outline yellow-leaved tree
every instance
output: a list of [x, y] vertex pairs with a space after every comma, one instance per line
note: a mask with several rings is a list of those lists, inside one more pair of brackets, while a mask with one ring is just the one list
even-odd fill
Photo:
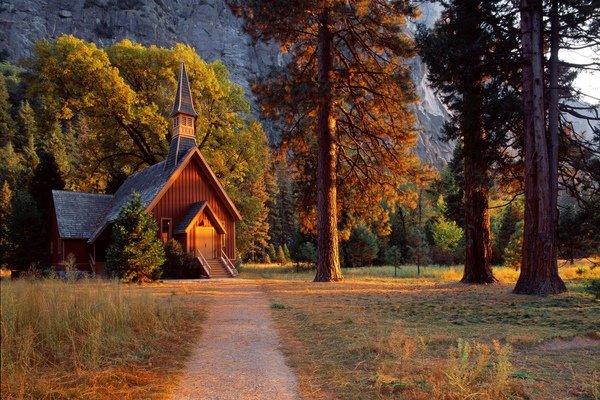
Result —
[[[238, 227], [240, 238], [238, 245], [242, 254], [250, 250], [250, 242], [266, 243], [268, 232], [265, 183], [269, 172], [270, 158], [266, 136], [261, 126], [251, 114], [249, 104], [241, 87], [230, 81], [228, 70], [221, 62], [206, 63], [191, 47], [179, 44], [171, 48], [147, 47], [125, 40], [104, 49], [70, 35], [62, 35], [53, 42], [41, 41], [36, 44], [34, 54], [27, 64], [28, 99], [35, 105], [41, 134], [37, 141], [50, 152], [50, 146], [45, 144], [58, 139], [70, 144], [67, 150], [71, 164], [61, 167], [68, 188], [76, 190], [114, 191], [129, 174], [160, 161], [166, 156], [170, 137], [170, 110], [174, 96], [180, 63], [185, 61], [196, 110], [199, 116], [196, 122], [196, 131], [198, 146], [244, 216], [245, 221]], [[54, 132], [51, 139], [43, 132]]]

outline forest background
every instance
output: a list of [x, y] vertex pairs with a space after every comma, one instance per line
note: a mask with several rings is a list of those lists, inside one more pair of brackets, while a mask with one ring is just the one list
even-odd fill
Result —
[[[231, 82], [222, 62], [204, 63], [192, 48], [179, 44], [172, 48], [144, 47], [126, 40], [102, 49], [71, 36], [62, 36], [53, 42], [38, 42], [33, 56], [15, 66], [3, 60], [0, 87], [0, 179], [2, 183], [0, 240], [1, 262], [15, 268], [47, 267], [47, 225], [50, 209], [50, 190], [61, 189], [113, 193], [129, 174], [160, 161], [166, 154], [170, 134], [167, 114], [176, 81], [177, 64], [183, 59], [188, 67], [194, 98], [200, 115], [196, 128], [199, 147], [245, 218], [238, 228], [238, 249], [241, 259], [266, 262], [292, 260], [302, 262], [316, 262], [316, 216], [313, 181], [307, 179], [314, 170], [309, 147], [305, 157], [292, 160], [280, 143], [268, 144], [260, 123], [252, 113], [241, 88]], [[339, 208], [338, 222], [341, 264], [345, 266], [410, 263], [454, 264], [464, 262], [464, 149], [459, 140], [454, 157], [444, 170], [436, 170], [411, 160], [418, 173], [407, 174], [391, 195], [350, 190], [338, 190]], [[491, 80], [495, 95], [488, 94], [489, 124], [495, 128], [489, 162], [491, 167], [490, 203], [492, 263], [520, 266], [523, 222], [522, 148], [518, 109], [505, 106], [517, 104], [519, 62], [506, 56], [507, 64], [497, 64], [497, 80]], [[599, 253], [599, 174], [597, 122], [591, 119], [587, 135], [575, 131], [567, 116], [579, 113], [576, 107], [562, 108], [560, 160], [561, 195], [559, 219], [559, 256], [571, 260]], [[561, 101], [568, 105], [580, 95], [570, 87], [577, 65], [563, 65]], [[490, 8], [487, 23], [499, 29], [516, 26], [509, 13]], [[518, 51], [514, 32], [492, 38], [510, 54]], [[460, 139], [451, 120], [445, 128], [450, 141]], [[425, 52], [428, 34], [422, 30], [420, 49]], [[564, 25], [578, 23], [565, 13]], [[506, 95], [500, 104], [498, 92]]]

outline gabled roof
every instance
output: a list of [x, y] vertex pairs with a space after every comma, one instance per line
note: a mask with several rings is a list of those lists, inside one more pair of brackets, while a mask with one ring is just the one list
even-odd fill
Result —
[[189, 207], [184, 216], [173, 232], [175, 234], [185, 233], [188, 227], [204, 207], [208, 203], [204, 200], [193, 204]]
[[192, 159], [197, 159], [210, 184], [214, 188], [217, 195], [223, 202], [226, 208], [236, 221], [242, 220], [242, 217], [234, 204], [225, 191], [223, 187], [197, 147], [192, 148], [178, 165], [167, 183], [161, 190], [148, 206], [148, 210], [151, 210], [157, 204], [173, 182], [175, 181], [179, 174]]
[[178, 84], [172, 114], [171, 112], [171, 117], [179, 113], [181, 113], [192, 116], [197, 117], [197, 114], [194, 109], [192, 97], [187, 74], [184, 63], [182, 61], [181, 65], [181, 69], [178, 80]]
[[91, 236], [98, 221], [113, 199], [113, 195], [98, 194], [57, 190], [53, 190], [52, 193], [59, 233], [59, 237], [71, 239], [87, 239]]
[[116, 192], [105, 214], [97, 224], [92, 224], [95, 228], [89, 239], [90, 243], [95, 241], [105, 228], [109, 224], [117, 218], [121, 210], [130, 200], [131, 196], [134, 192], [138, 192], [144, 205], [148, 205], [157, 195], [169, 179], [176, 168], [172, 168], [165, 170], [163, 167], [165, 160], [142, 170], [129, 176]]
[[204, 200], [199, 202], [192, 204], [188, 209], [185, 215], [175, 229], [174, 234], [186, 233], [190, 228], [195, 223], [199, 216], [203, 211], [209, 218], [213, 224], [217, 232], [222, 234], [227, 233], [223, 225], [208, 203], [208, 202]]
[[194, 158], [198, 160], [210, 183], [214, 187], [217, 194], [221, 199], [232, 216], [237, 220], [242, 220], [241, 215], [229, 197], [198, 149], [195, 147], [190, 149], [181, 162], [170, 168], [164, 168], [165, 160], [129, 176], [114, 195], [109, 207], [105, 215], [101, 219], [90, 237], [89, 242], [94, 242], [107, 226], [117, 218], [122, 208], [128, 203], [133, 192], [138, 192], [147, 211], [151, 211], [183, 170], [189, 163]]

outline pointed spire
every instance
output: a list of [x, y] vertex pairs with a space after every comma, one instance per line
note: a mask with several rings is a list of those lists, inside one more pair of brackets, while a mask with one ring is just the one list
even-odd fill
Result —
[[192, 116], [197, 118], [197, 114], [194, 109], [191, 92], [190, 88], [187, 74], [184, 62], [181, 62], [181, 68], [179, 76], [178, 83], [175, 100], [171, 117], [175, 116], [176, 114], [180, 113]]
[[164, 168], [166, 170], [176, 167], [190, 150], [197, 147], [195, 136], [195, 121], [197, 114], [194, 109], [187, 74], [184, 63], [182, 62], [179, 76], [178, 83], [173, 110], [171, 114], [173, 118], [173, 126], [172, 137], [167, 157]]

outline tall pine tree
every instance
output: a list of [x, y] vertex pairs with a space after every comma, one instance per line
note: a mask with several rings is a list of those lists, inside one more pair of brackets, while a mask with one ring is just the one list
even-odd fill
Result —
[[42, 151], [40, 154], [40, 161], [33, 173], [29, 187], [29, 190], [37, 203], [39, 209], [47, 221], [50, 219], [52, 202], [52, 190], [61, 190], [65, 188], [65, 182], [62, 176], [60, 169], [52, 153]]
[[417, 38], [423, 58], [430, 70], [429, 80], [446, 105], [453, 111], [453, 116], [445, 129], [450, 138], [459, 140], [460, 159], [463, 163], [464, 217], [466, 255], [462, 283], [488, 283], [495, 282], [491, 267], [490, 217], [488, 207], [490, 189], [493, 185], [492, 168], [499, 158], [497, 152], [507, 144], [507, 132], [514, 128], [514, 113], [517, 97], [511, 77], [514, 68], [506, 66], [511, 64], [517, 38], [516, 31], [505, 22], [511, 22], [511, 16], [499, 12], [501, 6], [495, 2], [485, 2], [477, 0], [456, 0], [443, 3], [445, 7], [441, 17], [432, 30], [427, 30], [421, 27]]
[[8, 256], [8, 262], [12, 269], [26, 270], [34, 263], [38, 267], [47, 262], [48, 252], [46, 234], [46, 224], [38, 208], [36, 203], [26, 190], [17, 190], [14, 195], [11, 202], [11, 211], [8, 221], [8, 226], [10, 233], [10, 250]]
[[0, 73], [0, 148], [4, 147], [8, 143], [13, 141], [16, 129], [14, 121], [11, 116], [9, 112], [11, 105], [9, 101], [9, 97], [5, 79], [4, 75]]
[[[414, 44], [402, 30], [407, 19], [416, 16], [417, 11], [409, 1], [366, 0], [349, 2], [340, 0], [317, 2], [293, 1], [233, 0], [229, 3], [236, 6], [245, 17], [247, 29], [255, 39], [276, 41], [291, 60], [286, 67], [255, 87], [266, 115], [282, 121], [286, 128], [283, 144], [296, 157], [298, 171], [305, 174], [308, 194], [316, 194], [318, 265], [315, 281], [337, 281], [343, 279], [340, 266], [338, 238], [338, 186], [359, 187], [361, 201], [354, 199], [354, 204], [378, 206], [383, 192], [390, 196], [396, 194], [400, 184], [418, 163], [411, 149], [415, 142], [414, 117], [409, 107], [416, 99], [406, 60], [414, 55]], [[347, 201], [349, 208], [353, 201]]]
[[[521, 49], [523, 60], [522, 72], [523, 78], [523, 90], [525, 169], [525, 213], [521, 272], [514, 290], [515, 293], [544, 295], [564, 292], [567, 288], [558, 273], [557, 256], [558, 252], [557, 215], [556, 205], [558, 193], [558, 126], [547, 130], [547, 123], [558, 124], [557, 120], [547, 120], [544, 99], [545, 86], [543, 45], [543, 0], [521, 0], [520, 7], [522, 42]], [[557, 108], [559, 104], [550, 104], [550, 109]]]
[[11, 250], [10, 237], [9, 225], [8, 221], [11, 213], [12, 198], [13, 194], [7, 181], [3, 181], [0, 193], [0, 265], [4, 268]]
[[17, 137], [16, 143], [18, 148], [22, 148], [25, 147], [31, 135], [34, 139], [38, 139], [38, 134], [37, 125], [35, 119], [35, 114], [28, 101], [23, 101], [19, 108], [18, 115], [19, 131]]

